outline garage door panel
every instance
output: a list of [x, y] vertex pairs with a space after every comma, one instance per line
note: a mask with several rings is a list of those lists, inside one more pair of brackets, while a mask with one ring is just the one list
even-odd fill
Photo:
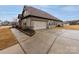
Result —
[[34, 29], [46, 29], [46, 22], [38, 21], [33, 21]]

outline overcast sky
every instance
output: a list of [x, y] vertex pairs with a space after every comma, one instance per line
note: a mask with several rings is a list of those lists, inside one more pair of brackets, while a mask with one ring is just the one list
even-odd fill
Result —
[[[62, 20], [75, 20], [79, 19], [79, 6], [77, 5], [73, 6], [75, 5], [31, 5], [34, 7], [42, 10], [47, 12], [52, 15]], [[0, 6], [0, 20], [4, 20], [2, 21], [7, 20], [11, 21], [15, 18], [16, 18], [18, 14], [22, 12], [23, 8], [23, 6], [19, 5], [3, 5], [5, 6], [1, 5]]]

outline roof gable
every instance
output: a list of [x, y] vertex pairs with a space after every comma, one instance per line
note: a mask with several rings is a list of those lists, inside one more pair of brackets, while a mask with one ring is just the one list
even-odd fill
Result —
[[59, 20], [59, 19], [47, 13], [46, 12], [36, 8], [29, 6], [24, 6], [23, 12], [24, 11], [28, 11], [30, 13], [28, 15], [38, 16], [39, 17], [48, 18], [54, 20]]

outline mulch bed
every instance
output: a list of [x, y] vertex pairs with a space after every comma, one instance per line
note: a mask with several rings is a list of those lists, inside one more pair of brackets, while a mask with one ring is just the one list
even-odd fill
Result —
[[35, 34], [35, 31], [31, 29], [23, 29], [25, 30], [18, 28], [16, 28], [27, 35], [31, 37], [32, 36]]

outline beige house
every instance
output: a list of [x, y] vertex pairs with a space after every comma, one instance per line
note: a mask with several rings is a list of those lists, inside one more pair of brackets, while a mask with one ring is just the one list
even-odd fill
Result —
[[24, 7], [22, 12], [23, 13], [18, 15], [19, 21], [19, 27], [23, 29], [27, 29], [27, 28], [36, 30], [39, 29], [45, 29], [58, 26], [63, 26], [63, 22], [57, 18], [43, 11], [33, 7], [29, 6], [24, 6]]

